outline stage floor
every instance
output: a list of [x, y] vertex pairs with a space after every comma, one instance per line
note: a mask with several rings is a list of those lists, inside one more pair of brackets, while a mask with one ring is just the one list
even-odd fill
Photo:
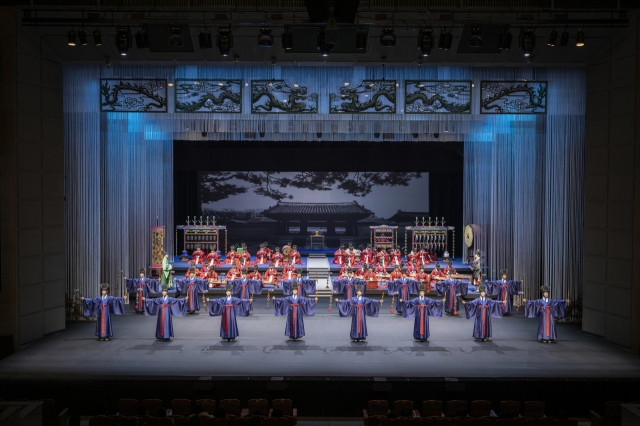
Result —
[[493, 341], [483, 343], [474, 341], [471, 337], [473, 322], [462, 317], [444, 317], [430, 320], [431, 340], [422, 344], [412, 339], [413, 320], [389, 313], [390, 299], [386, 298], [380, 317], [367, 319], [369, 337], [366, 342], [356, 343], [349, 340], [350, 318], [340, 318], [336, 309], [328, 313], [328, 299], [320, 300], [315, 317], [305, 318], [306, 337], [298, 342], [289, 341], [284, 335], [285, 317], [275, 317], [272, 310], [267, 310], [265, 297], [254, 299], [254, 311], [251, 316], [238, 318], [240, 334], [236, 342], [222, 342], [219, 336], [220, 319], [202, 313], [185, 317], [174, 317], [175, 338], [169, 343], [158, 342], [154, 337], [156, 318], [129, 313], [113, 317], [115, 337], [106, 343], [94, 338], [95, 323], [68, 323], [66, 331], [48, 336], [25, 347], [15, 354], [0, 361], [0, 378], [142, 378], [152, 376], [170, 376], [177, 378], [220, 377], [335, 377], [365, 379], [394, 377], [425, 378], [640, 378], [640, 358], [620, 347], [594, 336], [581, 333], [579, 325], [558, 324], [558, 344], [542, 344], [536, 341], [537, 320], [523, 318], [521, 311], [516, 315], [493, 320]]

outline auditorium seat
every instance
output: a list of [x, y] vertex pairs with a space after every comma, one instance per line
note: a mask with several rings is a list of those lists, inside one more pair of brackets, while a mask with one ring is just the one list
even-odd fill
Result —
[[231, 414], [237, 416], [235, 417], [240, 417], [241, 413], [241, 409], [240, 400], [236, 399], [222, 399], [219, 403], [220, 407], [224, 409], [227, 415]]
[[106, 417], [108, 417], [114, 420], [115, 424], [118, 426], [123, 425], [126, 420], [128, 417], [127, 416], [117, 415], [110, 415]]
[[147, 420], [147, 426], [173, 426], [173, 419], [166, 417], [154, 417]]
[[288, 416], [297, 417], [297, 410], [293, 406], [293, 401], [290, 399], [273, 399], [272, 402], [272, 409], [278, 408], [282, 411], [284, 415]]
[[386, 417], [389, 411], [389, 405], [388, 401], [384, 400], [369, 400], [368, 403], [367, 409], [364, 409], [363, 412], [365, 420], [365, 424], [367, 418], [375, 416], [384, 416]]
[[450, 400], [452, 401], [447, 401], [446, 406], [446, 415], [451, 416], [456, 416], [459, 409], [464, 409], [466, 414], [467, 410], [467, 402], [462, 400]]
[[381, 426], [409, 426], [410, 418], [391, 418], [383, 417], [381, 421]]
[[558, 419], [550, 423], [551, 426], [575, 426], [579, 425], [577, 420], [569, 419]]
[[67, 426], [68, 414], [68, 409], [66, 408], [58, 412], [56, 408], [56, 404], [55, 400], [51, 399], [39, 399], [43, 402], [42, 409], [42, 426]]
[[425, 400], [422, 404], [422, 417], [439, 417], [443, 416], [442, 407], [443, 406], [442, 401], [436, 400]]
[[592, 410], [589, 413], [589, 417], [592, 426], [620, 426], [621, 422], [621, 412], [620, 401], [606, 401], [605, 404], [604, 415], [600, 416], [596, 411]]
[[282, 417], [266, 417], [263, 421], [263, 426], [289, 426], [289, 422], [286, 418]]
[[483, 400], [476, 400], [470, 402], [469, 416], [478, 418], [485, 416], [490, 416], [492, 404], [491, 401]]
[[488, 418], [471, 418], [467, 420], [466, 425], [467, 426], [491, 426], [493, 422], [493, 420]]
[[409, 409], [412, 413], [414, 404], [413, 401], [409, 400], [397, 400], [393, 402], [393, 411], [396, 415], [400, 416], [403, 409]]
[[148, 415], [155, 416], [158, 408], [162, 407], [162, 400], [158, 399], [144, 399], [141, 403], [144, 408], [145, 406], [146, 412]]
[[540, 418], [544, 417], [545, 402], [539, 401], [526, 401], [524, 404], [523, 416], [533, 418]]
[[195, 401], [195, 405], [199, 405], [202, 406], [204, 411], [211, 415], [213, 415], [215, 411], [216, 403], [216, 401], [212, 399], [200, 399]]
[[548, 418], [532, 418], [530, 419], [526, 419], [524, 422], [525, 426], [549, 426], [549, 422]]
[[89, 419], [89, 426], [115, 426], [115, 421], [112, 419], [108, 417], [104, 416], [96, 416]]
[[249, 426], [251, 421], [251, 417], [238, 417], [231, 422], [231, 426]]
[[258, 410], [263, 416], [269, 414], [269, 405], [267, 399], [249, 399], [248, 402], [248, 415], [253, 415]]
[[514, 412], [518, 414], [518, 416], [521, 412], [521, 405], [519, 401], [508, 400], [506, 401], [501, 401], [499, 405], [500, 407], [500, 413], [509, 413]]
[[126, 417], [133, 416], [138, 416], [138, 411], [139, 403], [137, 399], [119, 399], [117, 403], [118, 410], [118, 414]]
[[201, 426], [230, 426], [231, 421], [227, 418], [214, 418], [211, 417], [207, 418], [203, 418], [200, 423]]
[[500, 419], [496, 420], [493, 426], [517, 426], [519, 422], [515, 422], [514, 419], [508, 418], [504, 418], [506, 419]]
[[188, 426], [189, 424], [189, 417], [179, 417], [175, 419], [174, 420], [174, 426]]
[[459, 418], [449, 417], [440, 417], [436, 419], [436, 426], [462, 426], [466, 424], [467, 423]]
[[409, 426], [434, 426], [436, 425], [436, 421], [434, 418], [430, 417], [415, 417], [409, 420]]
[[[370, 426], [374, 424], [380, 425], [382, 421], [382, 419], [386, 418], [386, 416], [381, 415], [378, 415], [374, 416], [366, 416], [364, 419], [364, 426]], [[366, 413], [367, 410], [362, 410]], [[373, 420], [376, 419], [378, 420]]]
[[180, 416], [188, 416], [192, 414], [192, 407], [190, 399], [173, 399], [170, 403], [171, 408], [173, 415]]

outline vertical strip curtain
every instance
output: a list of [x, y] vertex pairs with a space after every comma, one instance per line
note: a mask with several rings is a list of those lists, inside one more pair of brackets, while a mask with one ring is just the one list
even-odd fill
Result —
[[[150, 263], [150, 227], [157, 223], [166, 226], [166, 247], [171, 253], [174, 246], [173, 201], [173, 140], [202, 140], [204, 130], [210, 143], [225, 140], [317, 140], [316, 133], [322, 132], [322, 140], [351, 141], [372, 141], [374, 131], [398, 141], [465, 141], [463, 223], [454, 225], [477, 224], [476, 247], [484, 253], [487, 277], [493, 278], [505, 267], [515, 279], [525, 274], [528, 297], [536, 297], [540, 285], [551, 285], [554, 297], [579, 297], [582, 279], [583, 166], [585, 102], [585, 72], [583, 68], [483, 67], [345, 67], [331, 66], [269, 67], [185, 65], [165, 66], [105, 66], [94, 64], [66, 64], [64, 71], [65, 155], [67, 180], [65, 213], [68, 290], [79, 288], [86, 295], [97, 294], [98, 282], [118, 283], [120, 270], [128, 276]], [[195, 78], [240, 78], [243, 82], [243, 114], [174, 113], [174, 89], [168, 88], [169, 113], [100, 113], [99, 78]], [[544, 115], [496, 115], [479, 113], [480, 80], [548, 80], [548, 113]], [[473, 80], [472, 114], [404, 114], [404, 80]], [[346, 82], [354, 85], [362, 79], [384, 79], [397, 81], [396, 114], [328, 114], [329, 93], [337, 91]], [[308, 87], [308, 92], [319, 94], [319, 114], [251, 114], [251, 79], [282, 79]], [[255, 135], [264, 130], [264, 139]]]

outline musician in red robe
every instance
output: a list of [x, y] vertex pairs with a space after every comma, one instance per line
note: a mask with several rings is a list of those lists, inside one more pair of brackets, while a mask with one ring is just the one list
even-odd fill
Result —
[[395, 249], [391, 249], [390, 252], [390, 260], [392, 264], [398, 266], [402, 266], [402, 254], [399, 244]]
[[451, 261], [444, 269], [445, 274], [449, 274], [449, 273], [453, 274], [457, 274], [457, 272], [453, 266], [452, 262]]
[[438, 257], [434, 249], [432, 248], [429, 254], [430, 259], [433, 263], [434, 262], [438, 260]]
[[418, 255], [413, 248], [410, 253], [408, 253], [406, 257], [407, 259], [407, 264], [412, 264], [414, 259], [416, 259]]
[[396, 280], [402, 278], [402, 270], [401, 270], [399, 265], [396, 265], [389, 278], [391, 281]]
[[290, 261], [284, 260], [283, 263], [282, 268], [283, 266], [282, 273], [283, 275], [292, 269], [295, 269], [295, 265], [294, 265], [292, 260], [290, 258]]
[[431, 275], [430, 273], [432, 279], [438, 277], [445, 277], [446, 275], [443, 270], [440, 269], [440, 264], [438, 261], [435, 266], [435, 269], [431, 271]]
[[193, 251], [191, 259], [189, 262], [190, 265], [202, 264], [205, 260], [205, 256], [204, 252], [198, 245], [197, 250]]
[[209, 287], [213, 287], [214, 286], [214, 282], [218, 283], [218, 275], [213, 266], [211, 266], [206, 273], [206, 274], [201, 277], [203, 279], [207, 280], [209, 283]]
[[241, 268], [247, 268], [252, 265], [251, 264], [251, 256], [248, 250], [244, 249], [242, 253], [240, 255], [240, 260], [239, 258]]
[[276, 246], [275, 251], [275, 252], [272, 256], [271, 261], [274, 265], [276, 267], [280, 267], [283, 265], [284, 261], [284, 255], [280, 252], [280, 248]]
[[227, 281], [239, 279], [241, 275], [241, 274], [236, 265], [234, 263], [232, 267], [226, 274]]
[[205, 264], [208, 266], [220, 266], [220, 260], [218, 252], [215, 250], [213, 250], [213, 246], [212, 245], [210, 251], [205, 257]]
[[419, 271], [415, 278], [418, 281], [422, 283], [426, 283], [425, 282], [429, 283], [430, 281], [430, 275], [427, 273], [425, 271], [423, 266], [419, 266]]
[[270, 259], [273, 255], [273, 251], [268, 247], [268, 243], [266, 242], [264, 242], [264, 249], [267, 255], [267, 258]]
[[430, 264], [431, 260], [428, 252], [423, 248], [422, 248], [418, 251], [418, 255], [417, 257], [419, 266], [422, 265]]
[[290, 280], [297, 279], [298, 275], [298, 270], [294, 267], [296, 266], [292, 266], [285, 274], [284, 271], [281, 275], [282, 280]]
[[186, 271], [185, 276], [187, 278], [198, 278], [199, 276], [197, 269], [196, 270], [195, 266], [192, 266]]
[[334, 252], [334, 258], [332, 262], [333, 264], [337, 264], [342, 265], [345, 263], [345, 256], [344, 245], [340, 245], [339, 249]]
[[297, 250], [297, 245], [293, 245], [291, 250], [289, 254], [289, 257], [293, 264], [300, 265], [304, 264], [301, 260], [301, 256], [299, 252]]
[[253, 271], [247, 275], [248, 280], [249, 279], [261, 281], [262, 279], [262, 277], [258, 270], [258, 266], [256, 264], [253, 268]]
[[270, 256], [268, 252], [265, 248], [265, 243], [261, 243], [259, 249], [256, 254], [256, 259], [255, 264], [268, 264], [270, 259]]
[[406, 268], [409, 274], [417, 274], [419, 270], [419, 259], [415, 258], [413, 258], [411, 262]]
[[354, 275], [357, 279], [358, 278], [362, 279], [366, 271], [366, 268], [364, 264], [358, 268], [354, 270]]
[[362, 250], [360, 254], [360, 262], [364, 264], [370, 265], [374, 263], [374, 254], [372, 249], [371, 248], [371, 244], [368, 244], [366, 249]]
[[390, 258], [389, 256], [385, 249], [381, 248], [376, 255], [376, 261], [380, 264], [382, 264], [385, 268], [389, 263]]
[[232, 245], [229, 252], [226, 255], [226, 257], [224, 263], [227, 264], [236, 264], [236, 260], [237, 256], [236, 247], [235, 245]]
[[275, 268], [275, 266], [272, 262], [269, 266], [269, 269], [266, 270], [264, 274], [263, 283], [272, 284], [276, 284], [278, 280], [278, 272]]
[[355, 258], [355, 250], [353, 246], [352, 245], [345, 251], [344, 258], [344, 263], [348, 265], [348, 267], [354, 268], [353, 267], [357, 266], [357, 264]]
[[367, 271], [365, 272], [363, 276], [363, 280], [368, 281], [377, 281], [377, 276], [372, 265], [370, 263], [367, 267]]
[[346, 277], [347, 275], [348, 270], [352, 268], [349, 268], [346, 263], [344, 264], [343, 264], [340, 270], [338, 275], [338, 279], [342, 279]]

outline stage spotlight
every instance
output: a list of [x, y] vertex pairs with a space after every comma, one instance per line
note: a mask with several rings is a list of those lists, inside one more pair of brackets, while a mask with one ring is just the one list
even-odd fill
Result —
[[453, 37], [451, 32], [445, 29], [441, 31], [439, 38], [438, 44], [438, 48], [442, 50], [449, 50], [451, 47]]
[[581, 28], [577, 33], [576, 38], [576, 46], [579, 47], [583, 47], [585, 44], [585, 35]]
[[264, 137], [265, 135], [265, 131], [259, 131], [259, 135], [260, 137]]
[[199, 33], [199, 45], [200, 49], [211, 49], [213, 45], [212, 44], [212, 39], [210, 31], [206, 31], [206, 29], [205, 29]]
[[421, 53], [421, 56], [425, 57], [430, 55], [432, 49], [434, 44], [433, 35], [433, 29], [429, 27], [421, 29], [418, 41], [418, 47]]
[[227, 57], [230, 53], [230, 51], [233, 46], [233, 37], [231, 33], [231, 29], [228, 27], [222, 27], [218, 29], [217, 41], [216, 42], [218, 48], [221, 55]]
[[336, 19], [331, 15], [327, 21], [325, 26], [324, 33], [325, 44], [335, 45], [338, 44], [339, 38], [339, 27]]
[[201, 132], [201, 133], [203, 137], [207, 137], [207, 134], [209, 134], [205, 131]]
[[481, 47], [482, 45], [482, 38], [481, 34], [482, 30], [483, 29], [475, 27], [477, 28], [470, 28], [471, 34], [469, 41], [469, 47]]
[[356, 33], [355, 44], [356, 42], [356, 49], [359, 50], [366, 51], [368, 43], [368, 32], [367, 30], [359, 29]]
[[184, 41], [182, 32], [180, 27], [175, 26], [170, 30], [171, 34], [169, 38], [169, 45], [173, 47], [182, 48], [183, 46]]
[[78, 35], [79, 41], [82, 46], [86, 46], [88, 44], [86, 32], [82, 29], [81, 28], [78, 32]]
[[523, 53], [526, 58], [531, 56], [536, 45], [535, 30], [533, 29], [522, 29], [520, 33], [519, 40], [519, 46]]
[[73, 29], [68, 32], [68, 45], [71, 46], [76, 46], [76, 37], [75, 32]]
[[146, 29], [142, 27], [142, 29], [138, 31], [135, 35], [136, 47], [138, 49], [142, 49], [149, 48], [148, 34]]
[[394, 28], [388, 27], [384, 28], [380, 36], [380, 45], [383, 47], [394, 47], [396, 43], [396, 36], [394, 33]]
[[95, 46], [102, 46], [101, 35], [101, 33], [98, 29], [94, 30], [93, 35]]
[[290, 51], [293, 47], [293, 34], [290, 28], [289, 27], [285, 27], [285, 29], [282, 35], [282, 46], [285, 51]]
[[376, 139], [380, 137], [380, 132], [374, 132], [374, 136]]
[[438, 139], [440, 135], [439, 133], [435, 133], [433, 134], [434, 138]]
[[499, 39], [499, 49], [502, 50], [508, 50], [511, 48], [512, 42], [512, 34], [507, 30], [504, 31], [504, 32], [500, 34]]
[[547, 41], [547, 46], [549, 46], [554, 47], [556, 44], [557, 34], [558, 33], [554, 30], [553, 29], [549, 36], [548, 43]]
[[323, 133], [321, 132], [317, 132], [316, 134], [317, 138], [322, 138]]
[[330, 50], [331, 52], [332, 45], [326, 43], [325, 40], [325, 35], [323, 30], [319, 30], [321, 31], [318, 33], [317, 42], [317, 48], [320, 53], [323, 57], [328, 57], [330, 54]]
[[258, 43], [260, 47], [263, 47], [268, 48], [272, 47], [274, 41], [272, 33], [272, 30], [268, 27], [264, 26], [266, 27], [261, 28], [260, 33], [258, 36]]
[[417, 139], [419, 136], [419, 134], [417, 133], [412, 133], [412, 137], [415, 139]]
[[118, 28], [116, 31], [116, 44], [118, 51], [121, 56], [127, 56], [128, 52], [132, 45], [132, 38], [130, 30], [127, 28]]
[[559, 44], [560, 47], [565, 47], [568, 45], [569, 35], [569, 34], [565, 28], [565, 31], [562, 33]]

